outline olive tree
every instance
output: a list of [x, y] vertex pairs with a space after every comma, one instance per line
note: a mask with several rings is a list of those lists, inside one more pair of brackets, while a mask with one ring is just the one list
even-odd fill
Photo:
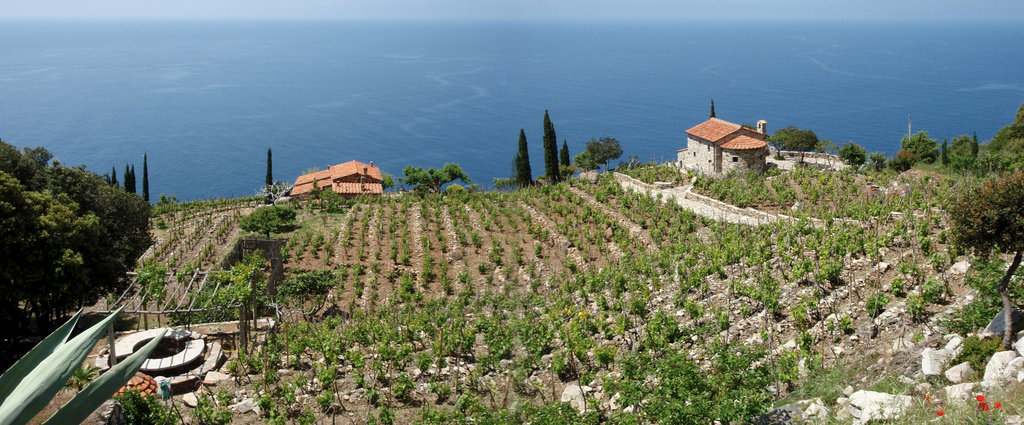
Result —
[[1012, 338], [1011, 314], [1013, 305], [1008, 293], [1008, 288], [1011, 278], [1019, 267], [1024, 249], [1024, 172], [1020, 170], [996, 179], [991, 179], [978, 186], [963, 191], [953, 200], [949, 210], [953, 223], [952, 233], [955, 245], [972, 250], [977, 256], [986, 257], [994, 253], [1012, 253], [1013, 257], [997, 288], [1002, 301], [1006, 322], [1003, 338], [1003, 349], [1011, 350]]

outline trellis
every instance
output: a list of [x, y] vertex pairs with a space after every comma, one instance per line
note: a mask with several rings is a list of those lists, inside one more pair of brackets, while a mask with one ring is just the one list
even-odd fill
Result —
[[[241, 304], [211, 306], [207, 305], [196, 307], [196, 303], [209, 283], [210, 271], [195, 270], [186, 284], [177, 282], [176, 273], [168, 272], [163, 279], [165, 289], [168, 293], [165, 300], [161, 305], [153, 305], [149, 286], [139, 284], [137, 273], [131, 271], [127, 274], [130, 279], [126, 288], [114, 302], [109, 304], [103, 313], [109, 313], [124, 306], [124, 313], [146, 314], [194, 313], [239, 308]], [[213, 298], [221, 288], [222, 281], [217, 281], [209, 298]]]

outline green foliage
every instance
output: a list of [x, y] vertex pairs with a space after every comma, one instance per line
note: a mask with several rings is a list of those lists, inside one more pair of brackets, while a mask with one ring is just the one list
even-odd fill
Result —
[[271, 234], [283, 232], [287, 228], [294, 224], [296, 217], [296, 211], [292, 208], [273, 206], [262, 206], [257, 208], [247, 216], [239, 220], [239, 227], [246, 231], [264, 234], [269, 239]]
[[872, 152], [869, 156], [868, 168], [876, 172], [880, 172], [885, 168], [886, 162], [886, 158], [884, 154], [880, 152]]
[[97, 378], [99, 374], [99, 368], [93, 365], [86, 364], [76, 369], [71, 377], [67, 382], [65, 386], [78, 390], [82, 390], [87, 385]]
[[570, 166], [570, 153], [567, 145], [567, 141], [563, 139], [563, 144], [559, 152], [560, 166], [567, 167], [565, 166]]
[[531, 185], [533, 181], [533, 177], [529, 157], [528, 145], [524, 130], [521, 128], [519, 137], [518, 148], [518, 152], [514, 158], [515, 170], [514, 178], [519, 187], [527, 187]]
[[292, 300], [301, 307], [308, 318], [314, 317], [324, 307], [328, 294], [341, 283], [340, 277], [330, 270], [315, 270], [291, 275], [278, 287], [279, 294], [288, 299]]
[[[139, 196], [127, 193], [110, 185], [101, 176], [85, 171], [84, 167], [69, 167], [51, 163], [52, 154], [41, 148], [19, 150], [0, 140], [0, 221], [0, 278], [5, 288], [0, 295], [0, 339], [7, 340], [20, 336], [49, 333], [54, 327], [56, 318], [65, 317], [79, 305], [91, 305], [114, 290], [119, 290], [126, 272], [134, 268], [138, 257], [153, 243], [149, 231], [150, 205]], [[29, 328], [31, 322], [36, 325], [34, 330]]]
[[597, 162], [589, 151], [584, 150], [578, 154], [573, 158], [573, 162], [577, 169], [585, 171], [595, 170], [599, 168], [601, 164]]
[[867, 298], [865, 306], [866, 310], [871, 317], [876, 317], [884, 310], [886, 305], [889, 303], [890, 299], [889, 295], [879, 292]]
[[[67, 322], [38, 344], [0, 377], [0, 425], [25, 424], [47, 405], [60, 389], [66, 385], [92, 349], [116, 318], [121, 310], [117, 311], [82, 332], [69, 341], [67, 339], [81, 315], [81, 310]], [[76, 394], [74, 398], [53, 415], [45, 424], [80, 423], [134, 374], [163, 337], [163, 331], [158, 336]]]
[[771, 137], [772, 142], [783, 147], [787, 150], [804, 152], [814, 150], [819, 144], [819, 138], [812, 130], [801, 130], [791, 125], [775, 131]]
[[984, 371], [988, 361], [994, 353], [1002, 351], [1002, 340], [998, 337], [992, 337], [981, 339], [975, 335], [971, 335], [964, 340], [961, 352], [951, 364], [958, 364], [964, 362], [968, 362], [975, 371]]
[[1024, 172], [1018, 171], [1000, 178], [987, 180], [980, 186], [967, 188], [961, 191], [951, 204], [949, 210], [952, 222], [953, 243], [961, 247], [971, 249], [979, 256], [986, 256], [994, 252], [1012, 253], [1024, 250]]
[[[934, 162], [938, 157], [939, 151], [936, 139], [929, 138], [927, 131], [921, 131], [909, 137], [905, 135], [901, 141], [901, 148], [906, 151], [918, 160], [923, 160], [929, 163]], [[911, 161], [911, 166], [916, 161]]]
[[465, 183], [470, 183], [471, 181], [458, 164], [451, 163], [447, 163], [440, 169], [429, 168], [425, 170], [419, 167], [407, 166], [403, 171], [404, 178], [399, 179], [401, 183], [412, 185], [417, 193], [441, 193], [442, 186], [455, 180], [459, 180]]
[[143, 396], [138, 390], [129, 390], [122, 394], [114, 397], [121, 405], [127, 423], [135, 425], [172, 425], [177, 423], [177, 419], [173, 414], [171, 408], [165, 405], [154, 395]]
[[588, 154], [589, 159], [598, 164], [603, 164], [606, 170], [608, 169], [608, 161], [620, 158], [623, 152], [621, 145], [617, 139], [606, 136], [596, 140], [592, 139], [587, 142], [585, 150]]
[[549, 117], [548, 111], [545, 110], [543, 125], [543, 145], [545, 168], [545, 176], [548, 182], [553, 183], [559, 183], [562, 179], [560, 174], [557, 139], [553, 125]]
[[867, 158], [867, 153], [866, 149], [856, 144], [851, 141], [843, 144], [842, 148], [839, 151], [839, 156], [842, 161], [853, 168], [858, 168], [866, 162]]
[[266, 167], [265, 186], [268, 187], [272, 186], [274, 184], [272, 168], [272, 153], [271, 148], [268, 147], [267, 154]]

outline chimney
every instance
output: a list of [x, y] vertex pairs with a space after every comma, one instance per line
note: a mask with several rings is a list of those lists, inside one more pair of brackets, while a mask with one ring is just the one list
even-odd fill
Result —
[[757, 123], [757, 132], [763, 135], [767, 135], [767, 130], [766, 126], [767, 124], [765, 120], [759, 120]]
[[372, 159], [369, 165], [371, 167], [373, 167], [373, 162]]

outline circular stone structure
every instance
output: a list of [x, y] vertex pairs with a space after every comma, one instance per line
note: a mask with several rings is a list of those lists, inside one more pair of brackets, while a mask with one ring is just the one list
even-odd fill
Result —
[[[172, 392], [177, 393], [192, 391], [196, 388], [196, 384], [210, 371], [218, 367], [224, 354], [219, 343], [215, 342], [207, 344], [202, 334], [182, 329], [158, 328], [124, 335], [118, 338], [114, 345], [114, 350], [119, 361], [124, 359], [166, 330], [164, 337], [148, 359], [140, 366], [140, 371], [158, 378], [163, 377], [170, 381]], [[109, 352], [97, 356], [95, 365], [104, 371], [109, 369]]]

